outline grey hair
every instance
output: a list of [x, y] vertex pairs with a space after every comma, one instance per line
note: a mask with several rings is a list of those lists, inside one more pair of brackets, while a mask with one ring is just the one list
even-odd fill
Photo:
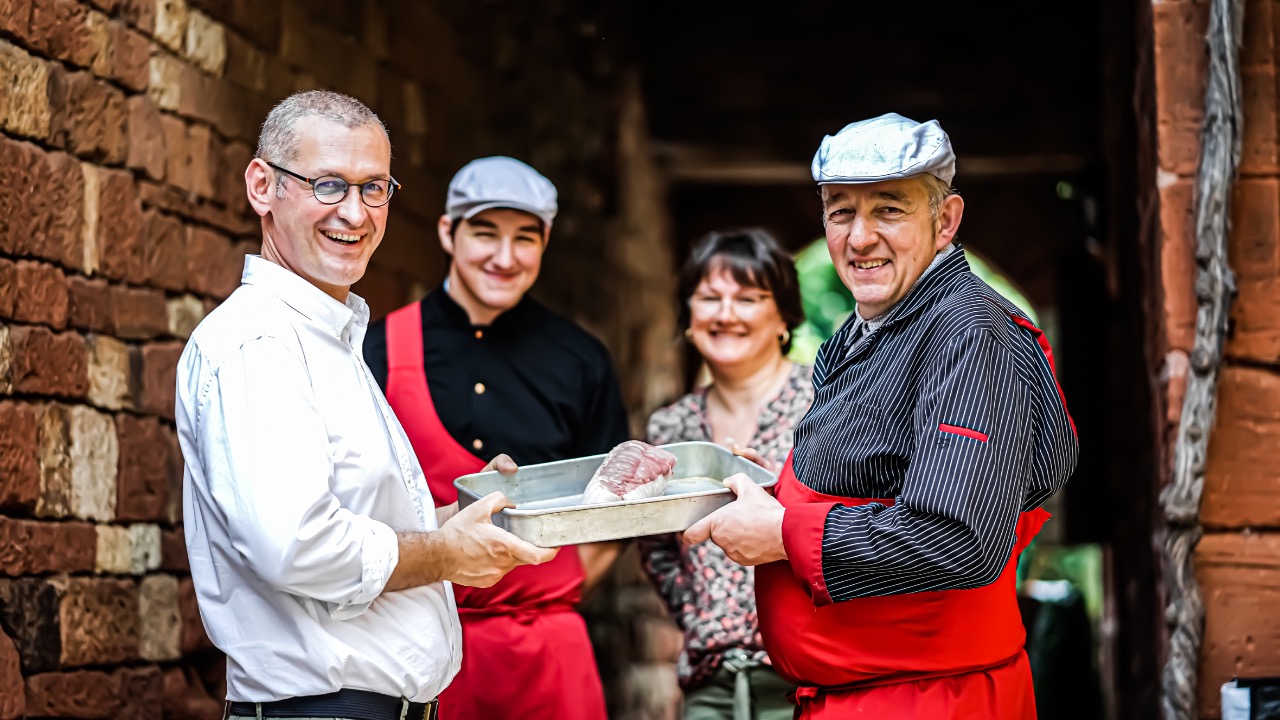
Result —
[[296, 124], [303, 118], [314, 116], [335, 122], [349, 128], [376, 126], [389, 135], [385, 126], [377, 115], [359, 100], [343, 94], [324, 90], [312, 90], [294, 94], [286, 98], [272, 108], [263, 124], [258, 140], [256, 156], [261, 159], [283, 165], [297, 160], [298, 150], [298, 141], [295, 131]]
[[957, 193], [949, 184], [931, 173], [925, 173], [920, 176], [927, 195], [933, 221], [937, 221], [941, 207], [946, 198]]

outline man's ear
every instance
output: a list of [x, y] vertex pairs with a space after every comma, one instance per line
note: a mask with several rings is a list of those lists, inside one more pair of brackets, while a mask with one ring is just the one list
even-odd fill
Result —
[[952, 242], [958, 231], [964, 211], [964, 202], [960, 195], [953, 194], [946, 197], [939, 209], [938, 226], [936, 249], [940, 249]]
[[275, 174], [268, 164], [260, 158], [254, 158], [245, 169], [245, 181], [247, 197], [252, 208], [260, 217], [265, 217], [270, 211], [276, 195], [275, 180]]
[[454, 239], [452, 234], [453, 226], [453, 220], [447, 215], [441, 215], [438, 221], [438, 234], [442, 249], [448, 255], [452, 257], [454, 254]]

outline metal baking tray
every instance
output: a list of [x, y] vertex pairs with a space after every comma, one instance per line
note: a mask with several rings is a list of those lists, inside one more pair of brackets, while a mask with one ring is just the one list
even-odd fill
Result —
[[[719, 483], [735, 473], [744, 473], [765, 489], [777, 482], [776, 475], [712, 442], [685, 442], [659, 446], [677, 456], [677, 463], [664, 495], [654, 498], [587, 505], [580, 504], [587, 485], [606, 454], [520, 467], [515, 475], [504, 475], [495, 471], [465, 475], [454, 480], [461, 508], [495, 491], [502, 491], [518, 507], [495, 514], [492, 522], [536, 546], [547, 547], [613, 540], [682, 531], [735, 498], [732, 492]], [[715, 482], [682, 483], [681, 477], [709, 477]]]

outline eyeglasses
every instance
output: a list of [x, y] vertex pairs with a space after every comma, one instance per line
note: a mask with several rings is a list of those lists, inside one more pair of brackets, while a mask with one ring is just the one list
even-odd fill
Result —
[[727, 296], [695, 294], [688, 301], [691, 314], [700, 317], [713, 317], [719, 315], [726, 304], [731, 307], [735, 316], [739, 318], [751, 317], [762, 310], [773, 297], [771, 293], [755, 293], [733, 296]]
[[[313, 178], [303, 176], [273, 163], [267, 162], [269, 166], [306, 183], [310, 186], [316, 199], [321, 203], [331, 205], [344, 201], [351, 183], [338, 176], [324, 176]], [[359, 185], [359, 190], [362, 201], [369, 207], [379, 207], [385, 205], [402, 185], [392, 178], [388, 180], [370, 180]]]

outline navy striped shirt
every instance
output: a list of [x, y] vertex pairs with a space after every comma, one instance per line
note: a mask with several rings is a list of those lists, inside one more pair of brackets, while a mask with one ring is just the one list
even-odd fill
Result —
[[815, 401], [797, 428], [793, 466], [798, 480], [819, 493], [844, 497], [894, 499], [894, 505], [837, 506], [827, 515], [823, 534], [822, 575], [833, 602], [859, 597], [981, 587], [996, 580], [1010, 556], [1018, 514], [1038, 507], [1060, 489], [1075, 467], [1079, 449], [1074, 428], [1054, 376], [1047, 342], [1019, 310], [972, 273], [961, 249], [930, 269], [872, 331], [848, 346], [855, 322], [849, 322], [821, 347], [814, 369]]

